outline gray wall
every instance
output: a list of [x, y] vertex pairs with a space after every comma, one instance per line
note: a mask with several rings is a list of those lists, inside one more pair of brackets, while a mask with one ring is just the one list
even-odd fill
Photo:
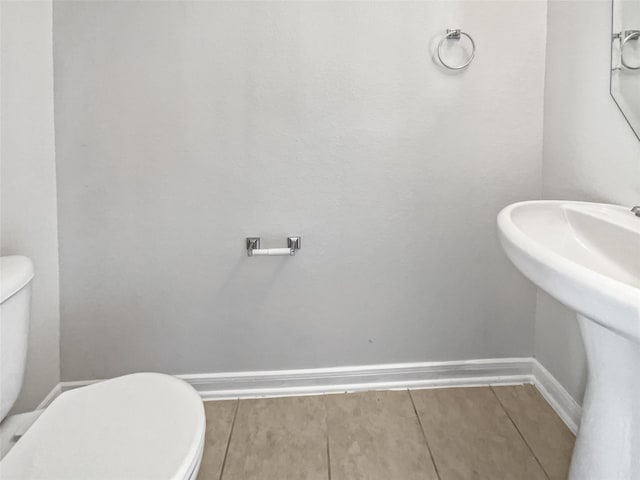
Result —
[[[640, 143], [631, 130], [609, 94], [610, 37], [611, 29], [611, 1], [565, 1], [551, 0], [548, 7], [547, 64], [545, 86], [543, 194], [545, 198], [582, 200], [635, 205], [640, 204]], [[538, 295], [536, 327], [536, 356], [578, 401], [582, 400], [586, 367], [579, 331], [573, 314], [545, 294]]]
[[[546, 3], [540, 2], [57, 2], [54, 7], [56, 127], [60, 222], [63, 381], [107, 377], [137, 370], [189, 373], [334, 366], [532, 355], [536, 290], [507, 261], [497, 241], [495, 219], [499, 209], [513, 201], [540, 197]], [[479, 54], [469, 70], [457, 75], [441, 70], [430, 57], [439, 35], [451, 25], [460, 25], [476, 38]], [[296, 258], [246, 258], [244, 237], [261, 234], [265, 245], [283, 246], [287, 234], [302, 234], [304, 246]], [[517, 24], [517, 34], [504, 37]]]
[[52, 7], [50, 1], [8, 2], [0, 1], [1, 65], [0, 196], [0, 255], [23, 254], [33, 258], [36, 274], [33, 282], [30, 336], [25, 382], [22, 393], [12, 411], [17, 412], [33, 409], [60, 380], [59, 346], [59, 304], [56, 193], [54, 137], [52, 43]]

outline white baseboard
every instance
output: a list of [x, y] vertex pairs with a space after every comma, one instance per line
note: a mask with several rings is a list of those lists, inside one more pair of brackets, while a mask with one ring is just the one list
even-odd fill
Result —
[[204, 400], [304, 395], [372, 390], [387, 390], [413, 388], [428, 388], [498, 384], [518, 384], [531, 382], [531, 358], [506, 358], [495, 359], [443, 362], [428, 362], [296, 370], [245, 372], [178, 376], [197, 388]]
[[[580, 408], [577, 404], [553, 376], [532, 357], [439, 362], [427, 362], [311, 369], [177, 375], [195, 388], [204, 400], [292, 396], [376, 390], [388, 390], [414, 388], [435, 388], [525, 384], [535, 384], [545, 398], [571, 430], [575, 433], [579, 422]], [[61, 392], [95, 383], [102, 380], [62, 382], [48, 395], [39, 408], [44, 408]]]
[[547, 401], [573, 433], [576, 434], [579, 428], [581, 413], [581, 407], [551, 373], [535, 359], [532, 360], [534, 384], [541, 394]]
[[52, 389], [45, 397], [36, 408], [36, 410], [40, 410], [48, 407], [55, 398], [62, 393], [63, 389], [62, 387], [63, 383], [57, 383]]

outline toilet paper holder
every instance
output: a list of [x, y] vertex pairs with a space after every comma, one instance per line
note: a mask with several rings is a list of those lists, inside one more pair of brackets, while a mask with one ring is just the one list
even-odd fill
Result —
[[287, 248], [278, 248], [260, 249], [261, 237], [247, 237], [246, 240], [247, 255], [250, 257], [255, 256], [295, 256], [295, 251], [301, 248], [301, 236], [289, 236], [287, 239]]

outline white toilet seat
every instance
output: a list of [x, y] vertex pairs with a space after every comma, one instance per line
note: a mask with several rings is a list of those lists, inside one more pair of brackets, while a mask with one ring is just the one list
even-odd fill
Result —
[[203, 404], [197, 392], [183, 381], [168, 375], [152, 373], [138, 373], [105, 381], [63, 393], [52, 403], [0, 463], [0, 477], [4, 480], [50, 479], [55, 480], [130, 480], [195, 480], [202, 454], [206, 424]]

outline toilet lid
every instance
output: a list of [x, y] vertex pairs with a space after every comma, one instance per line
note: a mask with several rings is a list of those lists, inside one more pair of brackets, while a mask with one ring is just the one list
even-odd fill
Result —
[[0, 283], [0, 304], [12, 296], [23, 288], [28, 283], [33, 279], [34, 273], [34, 269], [32, 261], [28, 258], [23, 256], [13, 255], [0, 257], [0, 277], [2, 280]]
[[200, 458], [206, 425], [202, 401], [196, 391], [184, 381], [168, 375], [152, 373], [138, 373], [105, 381], [63, 393], [51, 404], [0, 463], [0, 479], [58, 479], [73, 480], [118, 479], [183, 480], [190, 477]]

